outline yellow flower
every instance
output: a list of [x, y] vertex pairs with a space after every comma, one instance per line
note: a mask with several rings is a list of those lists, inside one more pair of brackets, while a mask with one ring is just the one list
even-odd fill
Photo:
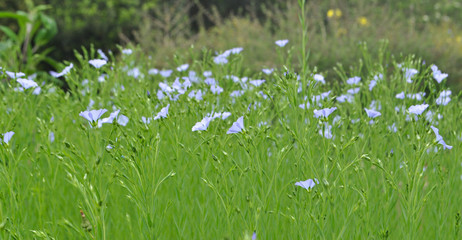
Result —
[[334, 10], [330, 9], [327, 11], [327, 16], [328, 18], [332, 18], [334, 14]]
[[337, 8], [336, 10], [335, 8], [335, 15], [338, 19], [339, 18], [342, 16], [342, 11], [341, 10]]
[[462, 36], [457, 36], [456, 38], [456, 42], [459, 43], [461, 43], [462, 41]]
[[357, 20], [360, 25], [364, 26], [368, 26], [369, 24], [368, 19], [365, 17], [359, 17]]

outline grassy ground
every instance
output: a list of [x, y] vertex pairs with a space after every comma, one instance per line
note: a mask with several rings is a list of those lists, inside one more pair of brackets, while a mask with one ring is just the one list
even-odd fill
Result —
[[[69, 85], [69, 92], [64, 92], [51, 84], [41, 85], [41, 79], [35, 79], [42, 91], [37, 95], [37, 87], [19, 90], [20, 83], [12, 78], [1, 85], [2, 100], [0, 104], [2, 141], [0, 148], [0, 235], [2, 239], [249, 239], [367, 239], [373, 238], [410, 239], [460, 239], [462, 176], [461, 156], [462, 138], [460, 97], [453, 93], [446, 105], [447, 98], [438, 98], [446, 88], [446, 78], [440, 84], [435, 80], [430, 61], [424, 64], [416, 57], [390, 58], [385, 47], [380, 48], [374, 58], [361, 44], [362, 55], [349, 70], [307, 68], [298, 74], [293, 71], [287, 51], [292, 47], [290, 42], [282, 48], [270, 42], [271, 51], [279, 52], [281, 62], [287, 62], [288, 70], [280, 65], [270, 75], [262, 72], [250, 75], [244, 63], [248, 50], [227, 52], [229, 56], [206, 52], [198, 56], [191, 55], [187, 67], [180, 54], [170, 68], [173, 74], [154, 69], [142, 51], [129, 51], [116, 61], [111, 55], [108, 63], [97, 69], [87, 61], [101, 57], [92, 51], [80, 55], [80, 62], [62, 77]], [[85, 110], [108, 109], [99, 120], [90, 122], [84, 116], [89, 117]], [[338, 73], [324, 84], [316, 71], [323, 72], [328, 70]], [[119, 109], [119, 117], [99, 127], [97, 122]], [[316, 117], [319, 109], [336, 108], [328, 117]], [[428, 107], [420, 115], [414, 114], [414, 107], [427, 103]], [[211, 120], [206, 117], [228, 111], [231, 116]], [[381, 115], [372, 119], [364, 108], [377, 110]], [[192, 131], [194, 126], [204, 128], [210, 120], [206, 131]], [[442, 138], [438, 138], [431, 126], [438, 128]], [[309, 187], [300, 183], [311, 178]], [[235, 123], [242, 115], [243, 126]], [[261, 85], [250, 81], [265, 79]], [[225, 60], [229, 63], [218, 64], [213, 61]], [[408, 79], [413, 68], [418, 72]], [[202, 100], [198, 95], [195, 91], [202, 90]], [[453, 148], [447, 150], [442, 140]], [[15, 134], [8, 140], [10, 130]], [[196, 124], [205, 118], [204, 125]]]

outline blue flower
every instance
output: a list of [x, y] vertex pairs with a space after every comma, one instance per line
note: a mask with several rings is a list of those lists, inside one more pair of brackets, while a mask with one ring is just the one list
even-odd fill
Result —
[[182, 65], [178, 67], [177, 66], [177, 71], [181, 72], [185, 71], [189, 68], [189, 64], [184, 64]]
[[436, 65], [432, 65], [431, 67], [433, 74], [433, 78], [439, 83], [441, 83], [444, 79], [448, 77], [448, 74], [444, 73], [441, 72]]
[[94, 60], [89, 60], [89, 63], [96, 68], [100, 68], [106, 64], [107, 64], [107, 61], [103, 59], [92, 59]]
[[166, 78], [170, 77], [171, 73], [172, 75], [173, 70], [162, 70], [158, 73], [163, 77]]
[[227, 134], [232, 134], [241, 132], [244, 128], [243, 116], [242, 116], [238, 118], [236, 122], [234, 122], [232, 126], [231, 126], [227, 132]]
[[274, 70], [273, 68], [269, 69], [262, 69], [262, 72], [266, 74], [266, 75], [270, 75]]
[[124, 55], [131, 55], [133, 53], [132, 49], [123, 49], [122, 52]]
[[410, 68], [403, 68], [404, 73], [406, 80], [408, 83], [412, 83], [412, 77], [419, 72], [418, 71], [418, 70]]
[[7, 145], [8, 144], [12, 137], [15, 133], [16, 132], [10, 131], [3, 134], [3, 143], [4, 141]]
[[283, 47], [290, 41], [286, 39], [282, 40], [279, 40], [275, 41], [275, 44], [279, 46], [279, 47]]
[[419, 105], [416, 105], [410, 106], [408, 110], [409, 112], [414, 114], [419, 115], [428, 108], [429, 105], [427, 104], [423, 104]]
[[433, 131], [434, 132], [436, 136], [436, 140], [439, 144], [443, 146], [443, 149], [452, 149], [452, 146], [446, 144], [444, 140], [443, 141], [443, 137], [439, 134], [439, 129], [433, 126], [430, 126]]
[[357, 76], [350, 78], [347, 80], [347, 84], [351, 85], [355, 85], [359, 83], [361, 80], [361, 78]]
[[162, 118], [166, 118], [167, 117], [170, 104], [169, 103], [166, 107], [162, 108], [160, 112], [154, 117], [154, 121], [155, 120]]
[[256, 87], [257, 87], [264, 83], [266, 81], [264, 80], [252, 80], [250, 81], [249, 82], [249, 83], [255, 86]]
[[313, 179], [308, 179], [305, 181], [296, 182], [295, 185], [298, 186], [299, 186], [306, 189], [306, 190], [310, 190], [311, 189], [317, 184], [319, 184], [319, 182], [315, 177], [314, 181]]
[[17, 81], [24, 89], [30, 89], [28, 88], [38, 87], [38, 84], [32, 80], [20, 78], [18, 78]]
[[315, 109], [314, 112], [314, 116], [317, 118], [323, 117], [326, 118], [333, 112], [338, 108], [336, 107], [332, 107], [334, 108], [326, 108], [319, 110]]
[[208, 127], [210, 122], [211, 122], [212, 119], [213, 118], [205, 116], [207, 117], [204, 117], [201, 121], [196, 123], [192, 128], [192, 131], [203, 131], [207, 130]]
[[401, 92], [395, 95], [397, 96], [394, 96], [398, 99], [404, 99], [405, 97], [405, 93], [403, 92]]
[[370, 109], [365, 108], [366, 114], [367, 112], [368, 117], [373, 118], [377, 118], [375, 117], [381, 116], [381, 113], [377, 111]]
[[436, 104], [438, 105], [442, 105], [444, 106], [448, 104], [451, 100], [450, 95], [452, 94], [451, 90], [444, 90], [446, 91], [442, 91], [439, 96], [436, 100]]
[[88, 120], [90, 124], [91, 125], [92, 125], [96, 124], [99, 119], [107, 110], [105, 109], [101, 109], [97, 110], [85, 111], [79, 113], [79, 115]]
[[315, 74], [313, 77], [316, 82], [320, 82], [320, 83], [324, 84], [326, 83], [324, 78], [325, 77], [320, 74]]
[[53, 77], [58, 78], [67, 74], [68, 74], [73, 67], [73, 66], [72, 62], [69, 66], [67, 66], [59, 73], [52, 71], [49, 72]]

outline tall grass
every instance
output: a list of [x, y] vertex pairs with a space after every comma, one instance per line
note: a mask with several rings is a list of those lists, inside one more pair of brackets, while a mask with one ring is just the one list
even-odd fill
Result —
[[[461, 160], [462, 129], [458, 121], [462, 116], [460, 96], [453, 94], [446, 106], [440, 96], [446, 88], [447, 78], [440, 83], [435, 80], [431, 65], [414, 56], [400, 57], [390, 55], [385, 41], [372, 55], [366, 43], [359, 44], [360, 55], [350, 69], [340, 65], [331, 70], [337, 74], [323, 84], [319, 74], [331, 69], [306, 67], [305, 77], [298, 75], [293, 65], [279, 66], [270, 74], [249, 71], [244, 61], [249, 50], [225, 52], [226, 64], [217, 64], [216, 53], [205, 51], [199, 55], [187, 52], [176, 56], [169, 66], [173, 73], [169, 76], [161, 69], [155, 69], [145, 52], [136, 48], [117, 59], [110, 55], [107, 65], [97, 69], [87, 62], [100, 56], [93, 50], [77, 53], [79, 63], [62, 77], [70, 87], [68, 93], [35, 79], [42, 89], [38, 95], [35, 88], [20, 90], [18, 81], [11, 79], [1, 85], [1, 133], [16, 132], [9, 141], [3, 135], [0, 147], [0, 235], [2, 239], [250, 239], [254, 236], [258, 239], [352, 239], [375, 238], [410, 239], [423, 238], [460, 239]], [[79, 115], [86, 110], [103, 109], [109, 110], [100, 117], [105, 118], [117, 109], [130, 119], [127, 124], [116, 118], [113, 123], [103, 123], [101, 127]], [[211, 119], [206, 131], [192, 131], [193, 126], [204, 118], [222, 112], [231, 112], [230, 117]], [[269, 51], [280, 51], [283, 62], [290, 62], [292, 42], [281, 48], [271, 42]], [[328, 117], [315, 117], [319, 109], [337, 107]], [[421, 115], [413, 114], [413, 107], [425, 103], [429, 105]], [[295, 184], [310, 178], [314, 186], [303, 188]], [[370, 118], [364, 108], [377, 110], [382, 115]], [[201, 89], [204, 94], [201, 99], [190, 92]], [[418, 71], [409, 79], [406, 73], [411, 69]], [[235, 121], [243, 115], [243, 126], [236, 125]], [[249, 81], [265, 79], [261, 85]], [[168, 114], [159, 114], [168, 105]], [[447, 150], [442, 140], [453, 148]], [[226, 134], [230, 128], [238, 133]], [[440, 129], [436, 135], [432, 126]], [[213, 92], [222, 87], [223, 93]]]

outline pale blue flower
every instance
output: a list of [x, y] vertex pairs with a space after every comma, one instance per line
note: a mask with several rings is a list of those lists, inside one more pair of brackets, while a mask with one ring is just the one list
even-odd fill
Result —
[[107, 61], [108, 61], [108, 58], [105, 54], [101, 49], [98, 49], [97, 52], [100, 56], [101, 58]]
[[207, 130], [208, 127], [210, 122], [211, 122], [212, 119], [213, 118], [205, 116], [207, 117], [204, 117], [201, 121], [196, 123], [192, 128], [192, 131], [203, 131]]
[[131, 55], [133, 52], [133, 50], [131, 49], [123, 49], [122, 52], [124, 55]]
[[148, 72], [149, 75], [155, 75], [159, 74], [159, 70], [155, 68], [151, 69], [149, 69]]
[[10, 131], [3, 134], [3, 143], [4, 141], [7, 145], [8, 144], [12, 137], [15, 133], [16, 132]]
[[341, 95], [337, 97], [336, 96], [336, 100], [339, 102], [343, 102], [342, 103], [346, 101], [350, 103], [352, 103], [354, 100], [354, 96], [350, 94], [345, 94]]
[[166, 118], [167, 117], [170, 104], [169, 103], [166, 107], [162, 108], [160, 112], [154, 117], [154, 121], [155, 120], [162, 118]]
[[269, 69], [262, 69], [262, 72], [266, 74], [266, 75], [270, 75], [274, 70], [273, 68]]
[[286, 39], [282, 40], [279, 40], [275, 41], [275, 44], [279, 46], [279, 47], [283, 47], [290, 41]]
[[326, 118], [333, 112], [337, 109], [337, 107], [334, 107], [330, 108], [326, 108], [319, 110], [315, 109], [314, 112], [314, 117], [318, 118], [322, 117]]
[[38, 84], [32, 80], [22, 78], [18, 78], [17, 81], [24, 89], [30, 89], [28, 88], [38, 87]]
[[103, 59], [91, 59], [93, 60], [89, 60], [89, 63], [96, 68], [100, 68], [106, 64], [107, 64], [107, 61]]
[[36, 87], [36, 89], [35, 87], [32, 93], [32, 94], [37, 95], [39, 95], [41, 92], [41, 87]]
[[173, 72], [173, 70], [161, 70], [159, 73], [162, 77], [166, 78], [170, 77]]
[[358, 87], [356, 88], [348, 89], [347, 92], [348, 93], [352, 95], [357, 94], [360, 90], [360, 88]]
[[121, 116], [120, 114], [117, 118], [117, 123], [122, 126], [126, 126], [128, 124], [129, 120], [130, 119], [126, 116], [121, 114]]
[[421, 101], [426, 94], [425, 92], [418, 92], [420, 93], [408, 94], [407, 93], [407, 98], [415, 100]]
[[401, 92], [399, 93], [395, 96], [397, 99], [404, 99], [405, 97], [405, 93], [403, 92]]
[[70, 65], [65, 67], [60, 73], [59, 73], [52, 71], [49, 72], [53, 77], [58, 78], [67, 74], [68, 74], [73, 67], [73, 63], [70, 63]]
[[180, 72], [186, 71], [189, 67], [189, 64], [182, 64], [184, 65], [179, 65], [181, 66], [177, 67], [177, 71]]
[[264, 80], [252, 80], [250, 81], [249, 82], [249, 83], [255, 86], [256, 87], [257, 87], [264, 83], [266, 81]]
[[195, 71], [189, 71], [188, 76], [190, 81], [195, 83], [199, 83], [199, 82], [201, 79], [197, 74]]
[[446, 144], [444, 140], [443, 141], [443, 137], [439, 134], [439, 129], [433, 126], [430, 126], [433, 131], [434, 132], [436, 136], [436, 140], [439, 144], [443, 146], [443, 149], [452, 149], [452, 146]]
[[432, 65], [431, 67], [433, 74], [433, 78], [439, 83], [441, 83], [444, 79], [448, 77], [448, 74], [446, 73], [442, 73], [438, 68], [436, 65]]
[[232, 114], [229, 112], [218, 112], [214, 113], [208, 113], [207, 116], [212, 118], [212, 120], [218, 118], [222, 118], [220, 119], [224, 120], [230, 116]]
[[318, 133], [322, 136], [328, 139], [332, 139], [333, 137], [332, 130], [332, 126], [327, 123], [325, 123], [324, 128], [325, 129], [319, 129]]
[[18, 73], [14, 72], [6, 71], [5, 72], [8, 76], [9, 77], [13, 79], [24, 77], [26, 76], [26, 74], [21, 72], [16, 72]]
[[80, 112], [80, 116], [86, 119], [92, 124], [96, 123], [99, 119], [107, 110], [105, 109], [101, 109], [97, 110], [93, 110]]
[[452, 93], [451, 90], [445, 90], [441, 92], [439, 96], [436, 100], [436, 104], [438, 105], [442, 105], [444, 106], [448, 104], [451, 100], [450, 96], [451, 96]]
[[231, 95], [229, 96], [233, 97], [233, 98], [242, 96], [245, 92], [244, 90], [235, 90], [229, 94]]
[[381, 113], [377, 111], [370, 109], [364, 108], [368, 116], [368, 117], [373, 118], [377, 118], [375, 117], [381, 116]]
[[50, 130], [49, 136], [49, 140], [51, 143], [55, 141], [55, 136], [54, 132], [51, 132]]
[[243, 51], [243, 48], [241, 47], [237, 47], [235, 48], [234, 48], [224, 51], [222, 55], [221, 53], [222, 56], [227, 57], [231, 55], [232, 54], [238, 54]]
[[227, 132], [227, 134], [232, 134], [241, 132], [244, 128], [243, 116], [242, 116], [238, 118], [236, 122], [234, 122], [232, 126], [231, 126]]
[[371, 80], [371, 81], [369, 85], [369, 91], [372, 91], [375, 86], [376, 86], [377, 82], [377, 80]]
[[414, 105], [409, 107], [408, 111], [411, 113], [416, 114], [414, 115], [419, 115], [428, 108], [429, 105], [427, 104], [422, 104], [420, 105]]
[[295, 185], [298, 186], [299, 186], [307, 190], [309, 190], [313, 188], [316, 184], [319, 184], [319, 182], [315, 177], [314, 181], [313, 179], [308, 179], [305, 181], [296, 182]]
[[323, 100], [329, 97], [329, 96], [331, 92], [331, 89], [330, 91], [319, 94], [321, 95], [316, 95], [312, 97], [312, 101], [318, 103], [322, 100]]
[[205, 82], [206, 84], [211, 86], [212, 85], [216, 85], [217, 83], [215, 79], [213, 78], [207, 78], [204, 80], [204, 84]]
[[231, 117], [231, 113], [229, 112], [222, 112], [221, 116], [222, 120], [224, 120], [228, 118], [230, 115]]
[[215, 64], [222, 65], [228, 63], [228, 61], [227, 57], [222, 55], [219, 55], [213, 58], [215, 59], [213, 60]]
[[326, 83], [324, 78], [325, 77], [320, 74], [315, 74], [313, 77], [316, 82], [320, 82], [320, 83], [324, 84]]
[[151, 122], [151, 118], [147, 118], [143, 116], [142, 115], [142, 119], [141, 117], [143, 123], [148, 124]]
[[194, 98], [198, 101], [201, 101], [203, 98], [203, 94], [201, 90], [200, 89], [198, 90], [192, 90], [188, 95], [189, 98]]
[[203, 74], [203, 76], [207, 78], [212, 76], [212, 71], [204, 71]]
[[161, 100], [166, 97], [165, 96], [165, 95], [163, 91], [159, 89], [157, 92], [157, 94], [156, 94], [158, 99]]
[[168, 93], [170, 93], [174, 91], [173, 88], [171, 88], [168, 84], [161, 82], [160, 81], [159, 86], [163, 92]]
[[351, 85], [355, 85], [360, 83], [359, 82], [361, 81], [361, 78], [357, 76], [350, 78], [347, 80], [347, 84]]
[[299, 107], [303, 109], [309, 109], [310, 107], [310, 103], [307, 101], [301, 104], [299, 104]]
[[138, 67], [134, 67], [134, 68], [127, 71], [127, 76], [134, 77], [132, 78], [138, 79], [138, 77], [142, 75], [144, 76], [140, 71]]
[[218, 95], [223, 92], [223, 88], [219, 87], [221, 86], [215, 85], [211, 85], [210, 88], [211, 92], [217, 95]]
[[411, 68], [403, 68], [404, 73], [406, 80], [408, 83], [412, 83], [412, 80], [413, 76], [417, 74], [418, 72], [418, 70]]
[[393, 124], [387, 127], [389, 131], [395, 132], [396, 133], [397, 132], [397, 128], [395, 123], [393, 123]]

